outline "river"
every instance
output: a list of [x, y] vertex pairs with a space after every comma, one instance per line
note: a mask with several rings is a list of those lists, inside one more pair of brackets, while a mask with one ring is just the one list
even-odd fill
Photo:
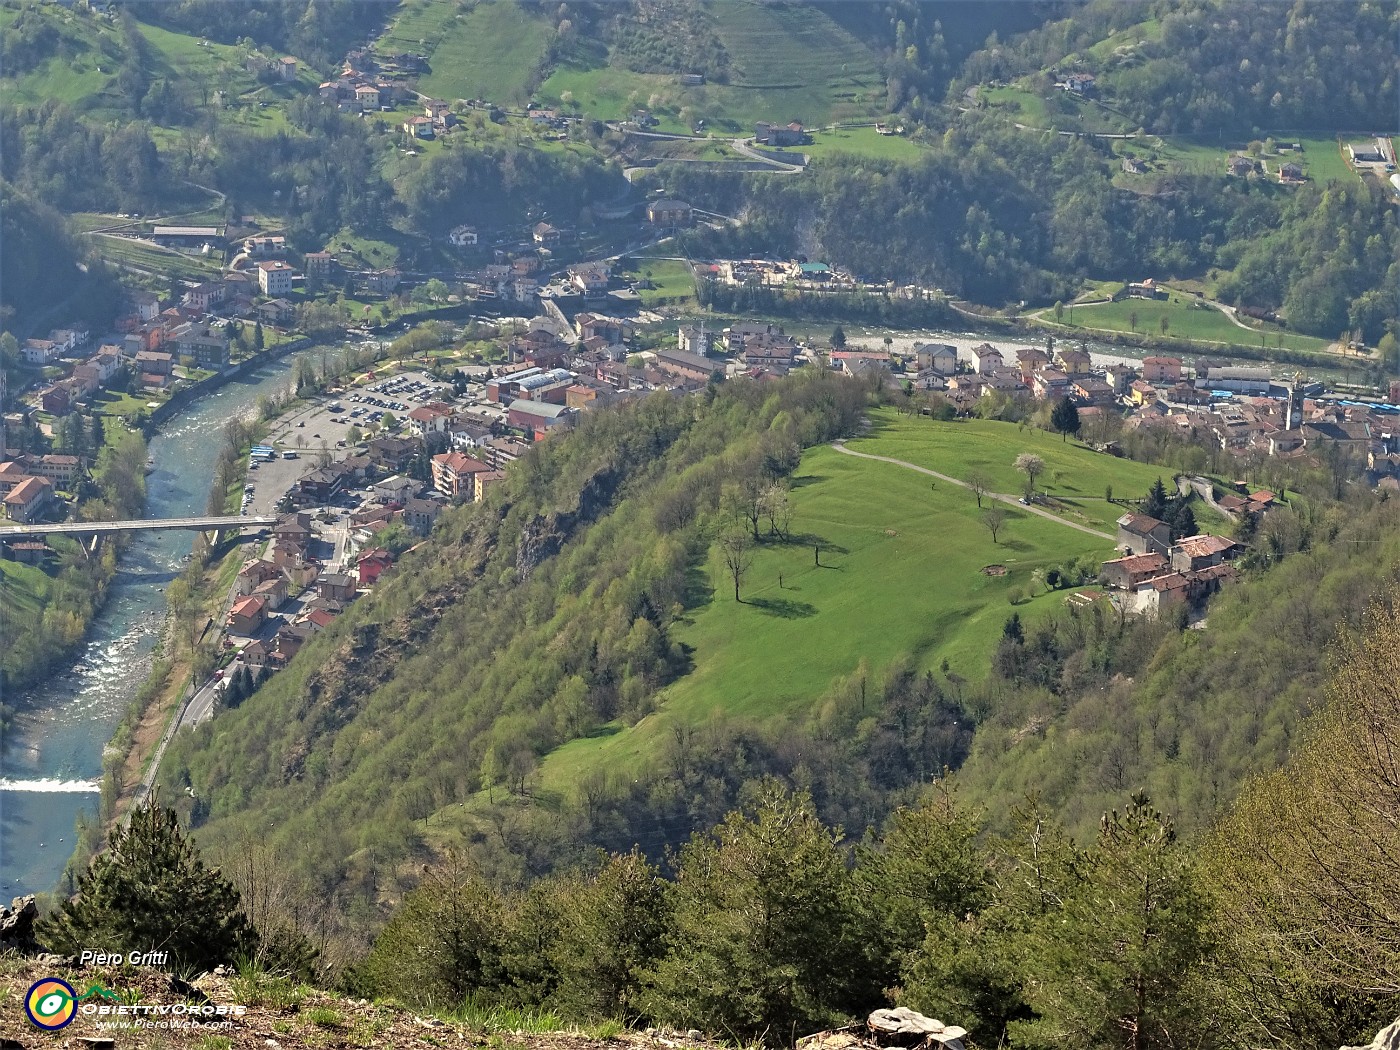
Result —
[[[27, 693], [9, 699], [17, 713], [0, 746], [0, 903], [16, 895], [54, 890], [75, 845], [75, 823], [80, 813], [95, 817], [103, 751], [150, 670], [151, 655], [165, 618], [164, 587], [179, 574], [194, 541], [191, 532], [140, 532], [122, 555], [105, 605], [89, 629], [86, 645], [69, 669]], [[147, 477], [147, 517], [176, 517], [203, 514], [225, 422], [252, 413], [260, 396], [288, 389], [296, 356], [320, 350], [295, 352], [200, 399], [168, 423], [149, 443], [155, 469]]]

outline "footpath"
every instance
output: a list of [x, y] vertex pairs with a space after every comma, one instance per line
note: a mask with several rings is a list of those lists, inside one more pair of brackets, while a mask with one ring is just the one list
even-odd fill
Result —
[[[1071, 521], [1031, 504], [1023, 503], [1019, 496], [987, 492], [984, 497], [1013, 505], [1019, 510], [1038, 515], [1046, 519], [1111, 542], [1115, 542], [1117, 537]], [[890, 457], [853, 451], [841, 441], [831, 444], [835, 450], [846, 455], [892, 464], [927, 475], [963, 488], [971, 488], [966, 482], [928, 468]]]

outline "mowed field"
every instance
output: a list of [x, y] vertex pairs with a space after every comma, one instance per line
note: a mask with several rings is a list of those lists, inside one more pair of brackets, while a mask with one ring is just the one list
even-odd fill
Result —
[[[736, 603], [724, 562], [714, 553], [703, 571], [711, 594], [674, 633], [677, 639], [693, 649], [694, 671], [661, 692], [659, 711], [636, 725], [565, 745], [542, 761], [541, 787], [564, 791], [587, 769], [627, 770], [648, 759], [676, 723], [699, 724], [717, 713], [756, 719], [802, 715], [839, 678], [866, 662], [875, 674], [906, 657], [923, 669], [937, 669], [946, 658], [950, 670], [974, 681], [986, 675], [996, 640], [1012, 610], [1008, 590], [1029, 584], [1033, 571], [1085, 558], [1111, 558], [1113, 543], [1013, 507], [996, 545], [983, 525], [972, 493], [902, 467], [858, 459], [821, 446], [808, 451], [794, 480], [793, 541], [761, 545]], [[912, 460], [921, 455], [913, 426], [925, 427], [940, 468], [956, 474], [954, 457], [965, 463], [1007, 460], [1006, 449], [1028, 444], [1041, 451], [1035, 437], [1020, 439], [1013, 425], [987, 423], [940, 435], [927, 421], [909, 424], [904, 443], [883, 435], [853, 443], [868, 451], [904, 450]], [[1147, 485], [1161, 470], [1100, 456], [1104, 463], [1083, 472], [1095, 485], [1105, 478], [1124, 491]], [[1032, 620], [1062, 606], [1067, 593], [1059, 590], [1023, 601], [1015, 611]], [[1070, 448], [1054, 459], [1076, 464], [1095, 454]], [[988, 576], [980, 570], [995, 563], [1007, 567], [1006, 576]], [[814, 564], [815, 543], [822, 544], [821, 566]]]
[[990, 420], [963, 420], [944, 422], [902, 416], [889, 408], [872, 413], [873, 427], [869, 436], [847, 442], [851, 450], [899, 459], [963, 480], [976, 471], [989, 476], [997, 493], [1018, 494], [1025, 488], [1025, 476], [1014, 467], [1016, 456], [1028, 451], [1044, 459], [1046, 470], [1036, 481], [1037, 491], [1048, 491], [1053, 503], [1047, 507], [1080, 524], [1112, 534], [1125, 508], [1104, 498], [1111, 485], [1115, 499], [1142, 499], [1159, 476], [1170, 489], [1173, 470], [1101, 454], [1051, 432]]
[[1203, 340], [1251, 346], [1285, 347], [1298, 350], [1325, 351], [1330, 341], [1321, 338], [1283, 330], [1273, 325], [1262, 325], [1247, 330], [1236, 325], [1222, 312], [1213, 308], [1195, 308], [1184, 297], [1181, 301], [1128, 299], [1117, 302], [1074, 307], [1073, 319], [1076, 326], [1124, 332], [1132, 331], [1133, 314], [1137, 317], [1136, 332], [1155, 336], [1161, 334], [1160, 321], [1165, 316], [1169, 326], [1166, 334], [1172, 338]]
[[464, 14], [457, 3], [446, 0], [416, 0], [404, 6], [388, 33], [376, 43], [381, 54], [404, 51], [426, 55], [432, 70], [419, 78], [420, 91], [448, 100], [483, 97], [502, 104], [524, 104], [540, 72], [553, 31], [548, 21], [527, 12], [511, 0], [484, 1]]
[[728, 83], [680, 88], [675, 74], [643, 73], [602, 65], [601, 55], [580, 56], [556, 69], [540, 87], [539, 96], [556, 101], [568, 93], [587, 115], [604, 119], [623, 119], [640, 105], [653, 108], [663, 130], [689, 130], [677, 117], [683, 108], [691, 119], [704, 118], [715, 131], [751, 134], [754, 121], [802, 122], [810, 126], [882, 116], [885, 92], [873, 52], [815, 5], [775, 5], [746, 0], [716, 0], [707, 8], [716, 34], [730, 57]]
[[899, 135], [880, 135], [873, 126], [825, 130], [814, 132], [814, 143], [798, 147], [795, 151], [807, 154], [816, 159], [839, 153], [846, 153], [900, 162], [916, 162], [927, 156], [929, 151], [918, 143]]

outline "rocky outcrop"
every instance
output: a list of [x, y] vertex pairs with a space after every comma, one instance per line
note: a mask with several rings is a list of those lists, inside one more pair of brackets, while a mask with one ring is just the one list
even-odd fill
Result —
[[34, 937], [34, 925], [38, 917], [38, 909], [33, 895], [14, 898], [8, 908], [0, 906], [0, 951], [15, 950], [25, 954], [32, 954], [40, 950], [39, 946]]
[[1400, 1018], [1379, 1031], [1372, 1042], [1363, 1047], [1343, 1047], [1342, 1050], [1400, 1050]]
[[516, 569], [517, 577], [522, 581], [527, 580], [537, 566], [558, 553], [574, 531], [597, 520], [611, 507], [619, 489], [620, 478], [616, 470], [609, 468], [593, 474], [580, 489], [577, 506], [571, 511], [537, 515], [523, 526], [517, 545]]
[[964, 1050], [963, 1038], [968, 1034], [966, 1029], [931, 1018], [905, 1007], [881, 1009], [870, 1014], [865, 1025], [814, 1034], [798, 1041], [796, 1050], [884, 1050], [891, 1047], [914, 1048], [921, 1050]]

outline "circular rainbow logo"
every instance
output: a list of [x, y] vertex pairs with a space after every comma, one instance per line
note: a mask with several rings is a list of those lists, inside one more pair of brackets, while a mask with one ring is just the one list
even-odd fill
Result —
[[26, 1013], [33, 1024], [42, 1029], [53, 1031], [63, 1028], [73, 1020], [76, 1012], [76, 992], [66, 981], [48, 977], [33, 984], [28, 991], [25, 1002]]

